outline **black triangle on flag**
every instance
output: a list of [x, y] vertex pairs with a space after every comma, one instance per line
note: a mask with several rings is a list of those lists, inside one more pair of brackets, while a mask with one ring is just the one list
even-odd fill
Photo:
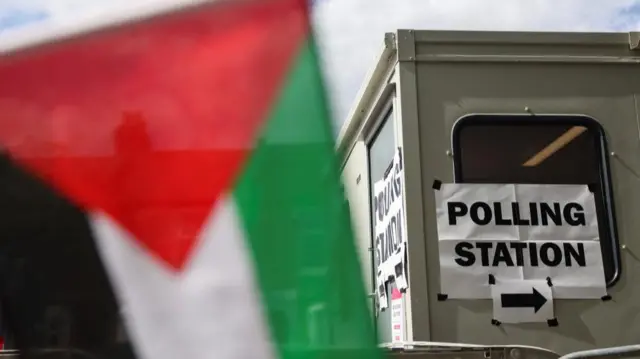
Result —
[[8, 339], [4, 349], [19, 349], [27, 358], [30, 354], [38, 358], [135, 358], [128, 343], [122, 340], [122, 324], [114, 293], [98, 254], [86, 214], [40, 181], [16, 165], [5, 153], [0, 158], [0, 232], [2, 236], [0, 243], [0, 302], [2, 306], [2, 320], [3, 336]]

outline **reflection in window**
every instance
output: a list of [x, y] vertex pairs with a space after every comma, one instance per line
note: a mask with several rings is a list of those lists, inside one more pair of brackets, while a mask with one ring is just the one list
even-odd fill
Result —
[[453, 141], [457, 182], [476, 183], [520, 183], [543, 184], [591, 184], [595, 195], [606, 280], [610, 284], [616, 280], [617, 272], [618, 256], [612, 212], [611, 191], [606, 162], [606, 145], [600, 126], [591, 119], [577, 116], [523, 116], [473, 115], [462, 118], [454, 128]]

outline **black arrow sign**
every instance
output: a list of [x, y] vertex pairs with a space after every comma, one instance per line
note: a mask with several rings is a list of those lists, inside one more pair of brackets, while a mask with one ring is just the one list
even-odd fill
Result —
[[525, 293], [501, 294], [501, 302], [503, 308], [533, 308], [535, 313], [547, 302], [547, 299], [534, 288], [532, 288], [532, 293]]

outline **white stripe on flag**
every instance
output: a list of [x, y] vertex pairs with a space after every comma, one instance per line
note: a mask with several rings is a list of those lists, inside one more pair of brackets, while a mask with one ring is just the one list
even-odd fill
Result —
[[194, 248], [192, 257], [182, 273], [174, 273], [134, 241], [130, 234], [104, 214], [99, 213], [93, 214], [92, 225], [100, 252], [121, 304], [121, 312], [135, 349], [140, 357], [146, 359], [208, 358], [243, 359], [273, 359], [275, 351], [261, 305], [259, 291], [255, 281], [253, 267], [235, 205], [230, 197], [220, 198], [215, 210], [204, 225], [199, 242]]
[[[99, 10], [83, 14], [81, 10], [66, 18], [54, 18], [27, 26], [23, 29], [13, 29], [6, 35], [0, 33], [0, 55], [20, 51], [66, 39], [77, 37], [127, 24], [148, 20], [157, 17], [201, 6], [205, 6], [222, 0], [138, 0], [129, 2], [126, 6], [105, 6]], [[60, 14], [52, 13], [54, 17]], [[95, 8], [96, 4], [90, 7]]]

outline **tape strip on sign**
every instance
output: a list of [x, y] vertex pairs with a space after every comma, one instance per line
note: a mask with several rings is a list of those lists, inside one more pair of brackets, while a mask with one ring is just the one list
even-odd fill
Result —
[[544, 280], [548, 277], [552, 279], [554, 286], [554, 297], [559, 299], [590, 298], [599, 299], [606, 294], [606, 289], [594, 197], [587, 185], [457, 184], [440, 184], [440, 189], [435, 191], [441, 273], [441, 292], [447, 294], [449, 298], [474, 299], [491, 298], [491, 292], [486, 279], [491, 273], [498, 282], [512, 280]]
[[373, 206], [375, 239], [374, 244], [374, 259], [376, 278], [376, 290], [381, 309], [386, 309], [387, 303], [381, 303], [387, 300], [385, 291], [388, 280], [395, 280], [397, 288], [404, 291], [408, 285], [406, 278], [406, 242], [404, 206], [403, 202], [404, 194], [404, 175], [401, 151], [399, 147], [383, 178], [374, 183], [374, 195]]

